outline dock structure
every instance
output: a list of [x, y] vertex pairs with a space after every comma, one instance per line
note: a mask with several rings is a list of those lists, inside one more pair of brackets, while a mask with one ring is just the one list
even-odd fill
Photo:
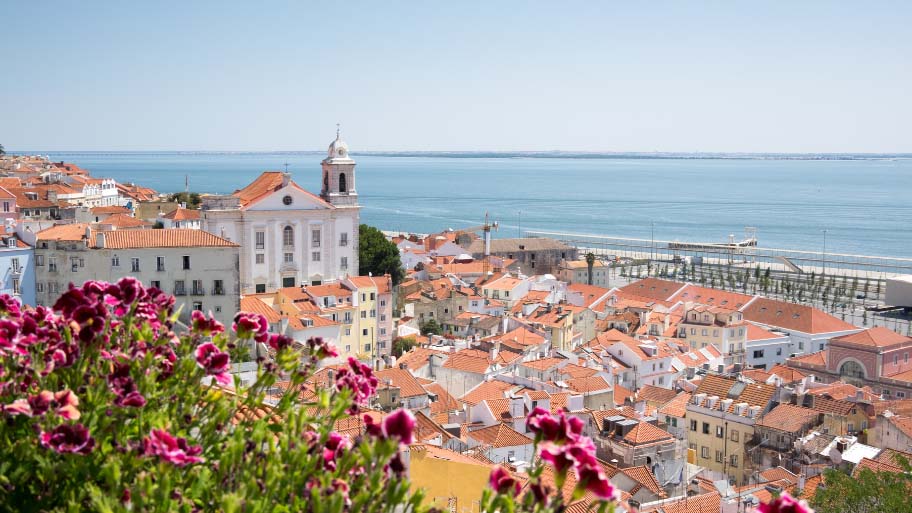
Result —
[[590, 251], [603, 258], [617, 258], [647, 261], [651, 260], [671, 262], [693, 261], [716, 265], [729, 265], [739, 267], [753, 267], [758, 265], [780, 271], [839, 275], [882, 279], [894, 276], [912, 274], [912, 258], [876, 256], [762, 247], [753, 239], [752, 245], [742, 241], [716, 244], [710, 243], [693, 243], [655, 239], [644, 239], [538, 230], [526, 230], [524, 234], [529, 237], [545, 237], [555, 239], [579, 249], [581, 253]]

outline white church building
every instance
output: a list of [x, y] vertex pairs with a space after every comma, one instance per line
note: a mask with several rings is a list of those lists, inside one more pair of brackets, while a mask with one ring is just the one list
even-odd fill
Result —
[[320, 284], [359, 274], [358, 250], [359, 209], [355, 175], [355, 164], [337, 130], [336, 139], [330, 144], [327, 157], [322, 161], [323, 185], [318, 197], [295, 183], [287, 172], [266, 171], [250, 184], [228, 196], [205, 196], [201, 209], [203, 229], [240, 245], [240, 286], [242, 294], [263, 293], [277, 288]]

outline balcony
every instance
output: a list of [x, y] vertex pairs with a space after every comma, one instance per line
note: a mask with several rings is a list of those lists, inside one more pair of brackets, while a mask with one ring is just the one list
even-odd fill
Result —
[[213, 287], [211, 294], [212, 295], [225, 295], [225, 291], [224, 287]]
[[186, 289], [183, 287], [175, 287], [174, 291], [174, 295], [177, 296], [186, 296], [187, 294]]
[[58, 272], [58, 268], [56, 264], [54, 263], [49, 263], [48, 266], [48, 271], [50, 272], [54, 272], [54, 273]]
[[193, 287], [191, 290], [191, 295], [196, 296], [201, 296], [205, 295], [205, 289], [202, 287]]

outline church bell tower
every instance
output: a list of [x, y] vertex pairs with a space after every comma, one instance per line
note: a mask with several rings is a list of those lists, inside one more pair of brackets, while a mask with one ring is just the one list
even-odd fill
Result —
[[327, 158], [322, 161], [322, 187], [320, 196], [324, 200], [337, 207], [358, 207], [358, 199], [355, 180], [355, 161], [350, 157], [347, 144], [341, 140], [339, 127], [337, 130], [336, 139], [329, 145]]

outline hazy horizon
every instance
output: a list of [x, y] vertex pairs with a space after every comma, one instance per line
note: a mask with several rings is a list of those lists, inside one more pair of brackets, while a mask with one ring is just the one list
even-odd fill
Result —
[[81, 151], [320, 151], [333, 139], [338, 122], [352, 151], [602, 152], [623, 153], [910, 153], [906, 119], [911, 119], [912, 53], [912, 3], [896, 1], [863, 4], [816, 1], [698, 5], [671, 2], [567, 5], [511, 2], [426, 5], [361, 3], [323, 4], [220, 2], [105, 3], [13, 2], [3, 12], [10, 22], [0, 34], [6, 79], [0, 82], [0, 98], [6, 99], [0, 123], [0, 141], [8, 150]]

